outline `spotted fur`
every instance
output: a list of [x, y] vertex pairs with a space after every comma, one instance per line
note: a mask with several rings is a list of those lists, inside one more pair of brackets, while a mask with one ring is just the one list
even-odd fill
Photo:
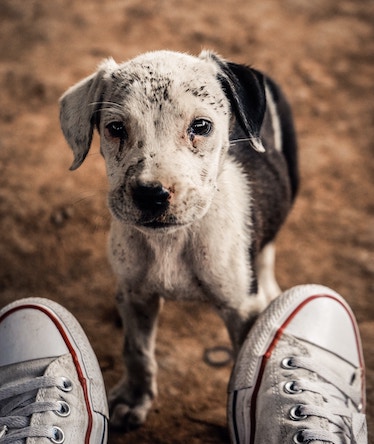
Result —
[[136, 427], [144, 421], [156, 393], [156, 362], [154, 357], [157, 316], [164, 299], [193, 299], [211, 303], [226, 323], [235, 352], [239, 347], [254, 319], [279, 292], [274, 276], [274, 254], [273, 241], [291, 206], [297, 190], [296, 144], [290, 109], [280, 89], [273, 81], [254, 69], [229, 62], [210, 52], [204, 52], [198, 57], [166, 51], [145, 54], [119, 65], [110, 59], [102, 63], [96, 73], [69, 89], [61, 99], [61, 124], [63, 132], [74, 153], [73, 169], [80, 167], [89, 150], [95, 126], [101, 135], [101, 152], [105, 160], [109, 185], [108, 204], [112, 219], [109, 247], [109, 258], [118, 280], [117, 300], [125, 331], [124, 353], [126, 373], [123, 379], [111, 393], [112, 424], [126, 428]]

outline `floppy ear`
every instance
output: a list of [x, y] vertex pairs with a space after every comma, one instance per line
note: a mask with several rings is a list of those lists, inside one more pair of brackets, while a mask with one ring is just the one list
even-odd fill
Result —
[[[226, 61], [214, 54], [209, 53], [209, 57], [217, 64], [219, 69], [217, 75], [218, 79], [221, 84], [223, 90], [230, 103], [232, 111], [238, 123], [254, 149], [260, 152], [265, 152], [264, 148], [259, 138], [261, 126], [265, 115], [266, 103], [264, 83], [264, 78], [263, 74], [256, 70], [246, 66]], [[206, 59], [207, 53], [201, 55]]]
[[98, 112], [101, 107], [102, 98], [105, 90], [105, 81], [104, 76], [108, 72], [108, 68], [113, 67], [115, 63], [113, 60], [107, 60], [101, 67], [98, 72], [84, 79], [67, 90], [60, 99], [60, 122], [62, 131], [74, 154], [74, 160], [69, 170], [75, 170], [82, 164], [90, 148], [92, 139], [95, 122], [98, 117]]

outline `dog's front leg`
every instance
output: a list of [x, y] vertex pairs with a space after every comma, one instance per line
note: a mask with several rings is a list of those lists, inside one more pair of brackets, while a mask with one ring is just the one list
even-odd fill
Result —
[[260, 293], [261, 294], [244, 295], [243, 299], [237, 298], [232, 298], [223, 305], [217, 305], [218, 313], [223, 320], [225, 324], [230, 337], [235, 357], [237, 355], [249, 331], [259, 315], [266, 308], [266, 299], [264, 295]]
[[157, 393], [157, 385], [156, 381], [157, 365], [155, 358], [155, 340], [158, 315], [161, 303], [160, 297], [154, 294], [136, 299], [131, 298], [131, 292], [125, 292], [120, 291], [117, 296], [119, 309], [123, 322], [125, 337], [123, 353], [125, 366], [125, 373], [123, 378], [112, 390], [109, 396], [109, 403], [111, 414], [111, 422], [112, 426], [126, 430], [130, 430], [139, 426], [145, 421], [148, 412]]

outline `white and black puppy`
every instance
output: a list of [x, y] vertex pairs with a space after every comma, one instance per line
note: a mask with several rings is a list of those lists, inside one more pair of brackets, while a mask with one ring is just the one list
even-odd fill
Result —
[[125, 331], [124, 355], [126, 375], [110, 395], [112, 424], [126, 428], [136, 427], [144, 421], [157, 391], [156, 380], [155, 342], [157, 319], [163, 299], [198, 300], [212, 303], [226, 324], [235, 352], [239, 348], [255, 318], [280, 291], [274, 276], [274, 256], [273, 241], [291, 206], [297, 190], [298, 177], [295, 133], [289, 106], [278, 85], [255, 69], [225, 61], [211, 52], [204, 51], [199, 57], [168, 51], [159, 51], [145, 54], [119, 65], [110, 59], [102, 63], [97, 72], [69, 89], [60, 100], [62, 130], [75, 155], [71, 169], [79, 168], [89, 150], [95, 126], [101, 137], [101, 152], [105, 160], [109, 186], [108, 203], [112, 218], [109, 248], [110, 261], [119, 281], [118, 302]]

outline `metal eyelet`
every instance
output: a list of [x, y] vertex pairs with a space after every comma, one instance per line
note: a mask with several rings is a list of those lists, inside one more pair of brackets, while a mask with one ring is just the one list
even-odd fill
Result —
[[308, 416], [301, 413], [301, 408], [302, 410], [303, 406], [302, 404], [298, 404], [290, 409], [289, 414], [290, 419], [296, 421], [305, 420], [307, 417]]
[[55, 425], [52, 429], [53, 437], [50, 438], [51, 442], [55, 444], [62, 444], [65, 440], [65, 436], [63, 430], [56, 426]]
[[281, 362], [281, 367], [285, 369], [293, 369], [298, 368], [293, 362], [293, 357], [286, 357], [288, 358], [284, 358]]
[[294, 434], [293, 438], [293, 442], [296, 444], [303, 444], [307, 441], [304, 441], [303, 431], [301, 430]]
[[295, 381], [289, 381], [285, 383], [283, 387], [285, 393], [290, 394], [298, 394], [303, 392], [303, 390], [298, 388], [297, 387], [297, 382]]
[[70, 415], [71, 411], [69, 404], [64, 401], [58, 401], [59, 405], [60, 405], [59, 409], [54, 411], [54, 413], [61, 417], [66, 417]]
[[68, 378], [64, 377], [61, 377], [61, 382], [59, 386], [60, 389], [65, 392], [69, 392], [72, 390], [73, 386], [72, 382]]

